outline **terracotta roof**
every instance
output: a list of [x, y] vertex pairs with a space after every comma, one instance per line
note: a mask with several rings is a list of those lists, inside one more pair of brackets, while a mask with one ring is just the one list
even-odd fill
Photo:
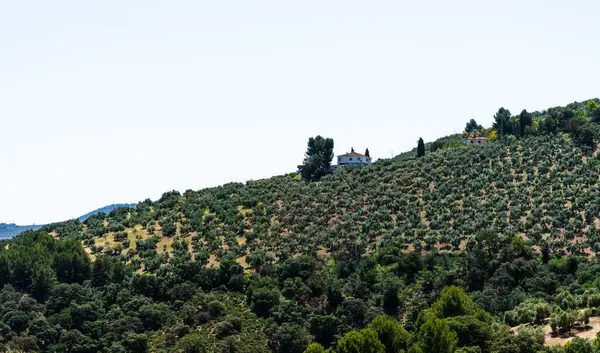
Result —
[[469, 134], [471, 135], [467, 136], [467, 140], [486, 140], [489, 138], [485, 137], [478, 137], [478, 136], [474, 134]]
[[338, 155], [338, 157], [366, 157], [365, 155], [355, 152], [352, 152], [341, 155]]

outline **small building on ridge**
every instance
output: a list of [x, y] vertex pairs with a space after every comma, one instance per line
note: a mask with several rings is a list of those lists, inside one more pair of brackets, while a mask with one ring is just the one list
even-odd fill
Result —
[[371, 158], [367, 151], [364, 155], [356, 152], [352, 148], [351, 152], [340, 155], [337, 156], [337, 165], [340, 166], [351, 166], [349, 167], [367, 165], [371, 164]]
[[477, 137], [473, 135], [468, 137], [463, 141], [463, 144], [468, 145], [484, 145], [488, 143], [488, 138], [484, 137]]

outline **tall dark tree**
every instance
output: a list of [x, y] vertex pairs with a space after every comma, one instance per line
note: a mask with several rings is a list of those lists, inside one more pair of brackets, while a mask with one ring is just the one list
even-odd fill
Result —
[[110, 274], [109, 275], [111, 264], [110, 259], [106, 256], [99, 256], [94, 262], [92, 266], [92, 270], [91, 274], [92, 284], [97, 287], [101, 287], [105, 285], [108, 281]]
[[509, 123], [511, 116], [511, 115], [510, 111], [502, 107], [498, 110], [498, 111], [494, 116], [494, 120], [493, 127], [500, 132], [501, 138], [506, 133], [511, 133], [510, 125]]
[[520, 136], [524, 136], [526, 128], [531, 125], [533, 121], [533, 117], [531, 113], [527, 112], [527, 110], [523, 110], [519, 115], [519, 124], [520, 128], [519, 133]]
[[30, 288], [33, 296], [40, 301], [44, 301], [50, 294], [52, 290], [54, 284], [56, 280], [55, 277], [55, 272], [49, 267], [45, 266], [41, 266], [34, 271], [33, 276], [33, 280], [31, 288]]
[[425, 155], [425, 149], [424, 142], [422, 138], [419, 138], [418, 142], [417, 151], [417, 157], [421, 157]]
[[314, 341], [319, 343], [328, 348], [338, 333], [339, 328], [341, 324], [340, 319], [334, 316], [328, 315], [326, 316], [316, 315], [311, 318], [310, 323], [310, 332], [314, 337]]
[[334, 142], [332, 138], [325, 138], [319, 135], [315, 138], [311, 137], [308, 142], [308, 146], [301, 172], [303, 179], [308, 180], [318, 180], [327, 173], [331, 165], [331, 162], [333, 158], [333, 154]]
[[475, 119], [470, 119], [469, 123], [468, 121], [465, 127], [465, 132], [470, 133], [472, 133], [476, 131], [481, 128], [483, 127], [477, 123]]
[[73, 239], [68, 239], [57, 244], [57, 253], [53, 260], [53, 266], [56, 272], [57, 278], [60, 282], [75, 283], [80, 283], [89, 278], [91, 270], [90, 261], [81, 244]]
[[353, 147], [351, 147], [351, 153], [354, 153], [355, 151]]
[[520, 136], [520, 129], [521, 131], [520, 123], [520, 119], [518, 115], [516, 116], [512, 116], [509, 120], [507, 126], [503, 127], [505, 128], [505, 133], [512, 134], [516, 136]]
[[370, 153], [368, 148], [366, 148], [365, 155], [366, 157], [370, 157]]

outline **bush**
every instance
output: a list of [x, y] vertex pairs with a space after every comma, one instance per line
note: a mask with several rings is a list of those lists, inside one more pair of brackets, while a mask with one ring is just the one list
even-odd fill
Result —
[[212, 318], [216, 318], [222, 315], [225, 310], [225, 307], [221, 302], [217, 301], [213, 301], [208, 304], [208, 312]]
[[223, 321], [218, 323], [215, 327], [215, 332], [217, 339], [221, 339], [228, 336], [232, 334], [235, 330], [232, 323], [228, 321]]

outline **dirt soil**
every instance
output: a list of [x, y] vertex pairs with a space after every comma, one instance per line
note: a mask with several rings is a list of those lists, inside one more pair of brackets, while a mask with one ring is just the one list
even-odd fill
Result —
[[545, 345], [548, 346], [559, 345], [563, 345], [570, 340], [575, 336], [587, 339], [594, 339], [599, 331], [600, 333], [600, 317], [591, 317], [589, 323], [584, 327], [578, 327], [573, 329], [567, 334], [553, 336], [551, 330], [550, 326], [545, 326], [543, 330], [545, 334]]

